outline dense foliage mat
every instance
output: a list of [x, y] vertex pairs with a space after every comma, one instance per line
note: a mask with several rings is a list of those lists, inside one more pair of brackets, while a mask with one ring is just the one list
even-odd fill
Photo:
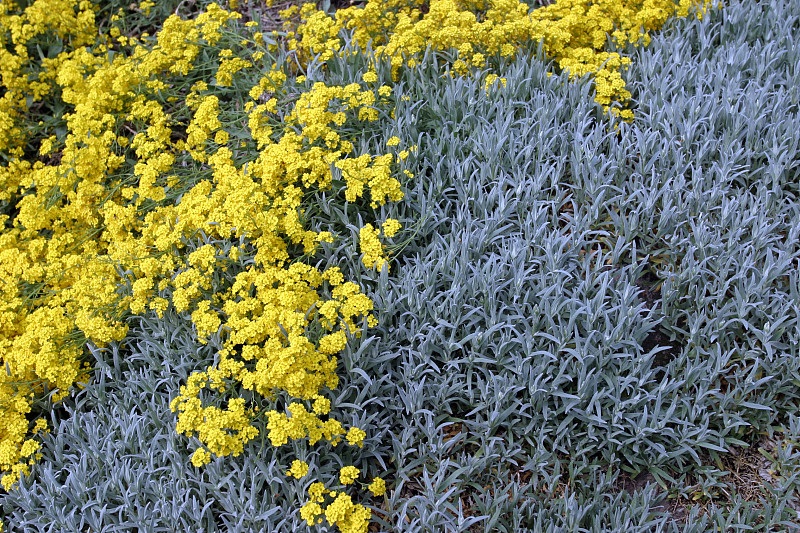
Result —
[[[366, 479], [386, 478], [387, 494], [361, 502], [372, 512], [371, 528], [382, 531], [777, 531], [800, 527], [800, 421], [800, 119], [800, 0], [734, 2], [701, 18], [670, 19], [646, 48], [626, 44], [617, 51], [632, 59], [625, 77], [634, 119], [626, 122], [593, 101], [594, 82], [588, 75], [575, 82], [533, 43], [512, 59], [499, 58], [491, 71], [476, 69], [468, 76], [450, 76], [451, 61], [428, 49], [412, 68], [400, 70], [388, 98], [395, 109], [349, 137], [362, 153], [380, 153], [389, 138], [403, 153], [403, 200], [368, 209], [322, 188], [308, 192], [308, 204], [316, 207], [310, 230], [352, 236], [321, 245], [308, 262], [323, 272], [336, 267], [374, 301], [374, 324], [348, 340], [337, 361], [338, 385], [327, 393], [337, 419], [366, 433], [362, 448], [294, 439], [274, 447], [264, 435], [242, 443], [242, 454], [216, 458], [196, 469], [170, 406], [194, 371], [219, 364], [223, 337], [200, 337], [189, 312], [150, 309], [128, 319], [127, 337], [101, 348], [89, 343], [91, 373], [85, 388], [61, 401], [48, 415], [53, 430], [42, 437], [41, 458], [0, 501], [5, 526], [12, 531], [303, 531], [307, 524], [298, 512], [314, 483], [337, 484], [344, 466], [356, 466]], [[398, 219], [405, 231], [385, 252], [390, 268], [366, 268], [357, 246], [365, 212], [378, 221]], [[323, 76], [330, 86], [346, 86], [372, 67], [378, 80], [392, 80], [392, 59], [369, 66], [363, 57], [343, 54], [328, 57]], [[297, 458], [310, 465], [311, 476], [286, 476]], [[215, 239], [190, 243], [190, 252]]]

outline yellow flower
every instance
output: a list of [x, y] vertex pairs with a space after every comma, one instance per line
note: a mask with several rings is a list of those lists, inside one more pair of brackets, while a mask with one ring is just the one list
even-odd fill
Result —
[[310, 486], [308, 490], [309, 496], [311, 497], [311, 501], [320, 503], [324, 501], [324, 495], [329, 492], [322, 483], [318, 482], [313, 482]]
[[286, 473], [287, 476], [292, 476], [298, 479], [300, 479], [307, 475], [309, 471], [309, 466], [306, 462], [298, 460], [294, 460], [290, 468]]
[[383, 254], [384, 250], [384, 246], [378, 238], [379, 231], [370, 224], [366, 224], [360, 231], [359, 245], [361, 250], [364, 255], [362, 259], [363, 264], [368, 268], [375, 268], [380, 272], [385, 265], [388, 270], [389, 266]]
[[307, 522], [307, 525], [311, 526], [317, 523], [319, 523], [323, 520], [316, 518], [323, 514], [323, 511], [321, 507], [317, 502], [313, 501], [309, 501], [301, 507], [300, 512], [301, 518]]
[[381, 496], [385, 494], [386, 490], [386, 485], [384, 480], [379, 477], [375, 477], [372, 483], [367, 488], [376, 496]]
[[388, 218], [382, 225], [383, 232], [386, 237], [391, 238], [402, 228], [402, 225], [395, 219]]
[[366, 436], [366, 433], [362, 430], [356, 427], [351, 427], [348, 431], [346, 435], [346, 439], [348, 444], [360, 447], [363, 447], [363, 440]]
[[346, 466], [340, 469], [340, 482], [344, 485], [352, 484], [357, 478], [360, 473], [359, 469], [353, 466]]
[[202, 448], [198, 448], [192, 456], [191, 460], [192, 464], [196, 467], [200, 467], [210, 462], [211, 458], [210, 454], [206, 450]]
[[312, 408], [314, 413], [318, 415], [325, 415], [329, 413], [331, 408], [331, 404], [330, 400], [319, 395], [317, 395], [314, 400]]

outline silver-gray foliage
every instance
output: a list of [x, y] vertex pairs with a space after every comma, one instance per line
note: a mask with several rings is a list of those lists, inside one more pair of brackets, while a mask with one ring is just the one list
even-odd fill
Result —
[[[386, 531], [632, 531], [784, 530], [798, 527], [800, 362], [800, 0], [734, 3], [702, 20], [673, 20], [646, 49], [629, 49], [634, 64], [626, 76], [634, 96], [634, 123], [609, 123], [592, 102], [591, 82], [570, 83], [530, 55], [504, 67], [508, 87], [485, 94], [481, 80], [450, 79], [432, 54], [397, 87], [398, 109], [388, 132], [365, 132], [360, 149], [374, 152], [389, 135], [400, 135], [404, 146], [418, 145], [404, 203], [385, 207], [378, 218], [394, 216], [417, 229], [414, 239], [393, 263], [391, 276], [365, 273], [354, 248], [333, 245], [317, 258], [320, 266], [338, 264], [374, 297], [380, 324], [361, 339], [352, 339], [340, 360], [341, 385], [333, 394], [336, 414], [369, 432], [363, 450], [342, 459], [393, 482], [376, 521]], [[168, 403], [190, 371], [213, 362], [213, 349], [197, 344], [185, 318], [145, 319], [135, 326], [126, 347], [99, 352], [95, 382], [53, 415], [59, 426], [45, 441], [45, 456], [19, 488], [0, 499], [10, 531], [303, 531], [297, 512], [310, 481], [293, 481], [282, 472], [298, 453], [318, 465], [310, 478], [332, 480], [340, 463], [326, 448], [276, 450], [253, 441], [243, 457], [219, 459], [198, 471], [188, 461], [189, 440], [176, 435]], [[722, 460], [733, 450], [756, 444], [763, 433], [782, 435], [760, 502], [735, 493], [678, 516], [669, 513], [670, 497], [719, 494], [724, 489]], [[341, 229], [356, 230], [352, 207], [320, 193], [321, 209]], [[353, 79], [361, 66], [334, 62], [327, 74], [331, 83]], [[652, 480], [626, 489], [624, 480]]]

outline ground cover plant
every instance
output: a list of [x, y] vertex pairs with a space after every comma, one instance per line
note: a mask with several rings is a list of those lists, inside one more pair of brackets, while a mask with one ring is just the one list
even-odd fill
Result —
[[800, 240], [798, 111], [800, 4], [795, 0], [715, 5], [680, 2], [369, 2], [339, 9], [329, 3], [284, 6], [282, 28], [273, 25], [275, 7], [246, 3], [171, 2], [126, 4], [38, 0], [0, 3], [2, 94], [0, 100], [2, 256], [0, 469], [4, 472], [0, 509], [8, 531], [627, 531], [790, 530], [798, 527], [800, 340]]

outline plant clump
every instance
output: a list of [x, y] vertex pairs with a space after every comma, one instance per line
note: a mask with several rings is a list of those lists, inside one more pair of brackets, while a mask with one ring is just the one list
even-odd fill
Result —
[[[528, 43], [542, 42], [544, 52], [573, 77], [594, 74], [597, 104], [628, 119], [633, 111], [619, 108], [629, 96], [620, 72], [631, 61], [607, 47], [643, 44], [671, 15], [686, 16], [694, 6], [700, 18], [710, 3], [561, 1], [536, 9], [515, 1], [464, 2], [432, 1], [423, 12], [420, 2], [372, 2], [328, 14], [309, 4], [286, 11], [285, 44], [213, 2], [191, 18], [169, 15], [153, 35], [126, 35], [122, 10], [98, 22], [98, 7], [87, 0], [0, 1], [0, 75], [3, 91], [0, 100], [0, 281], [0, 351], [6, 372], [0, 379], [0, 472], [7, 491], [27, 472], [40, 446], [35, 435], [47, 429], [41, 413], [87, 381], [87, 345], [101, 347], [126, 341], [130, 321], [151, 311], [161, 317], [169, 309], [187, 319], [201, 343], [218, 346], [216, 363], [192, 374], [172, 402], [178, 432], [198, 440], [190, 462], [199, 468], [217, 457], [242, 454], [245, 444], [262, 434], [276, 448], [296, 439], [362, 448], [367, 432], [336, 419], [327, 393], [339, 385], [337, 354], [375, 322], [373, 300], [335, 265], [322, 268], [308, 264], [319, 250], [344, 239], [307, 199], [324, 190], [359, 212], [358, 244], [364, 268], [388, 275], [393, 240], [403, 235], [403, 222], [380, 214], [383, 206], [404, 199], [403, 187], [414, 179], [408, 157], [417, 149], [392, 136], [370, 150], [361, 140], [364, 131], [395, 116], [395, 83], [402, 70], [413, 70], [425, 49], [449, 55], [452, 73], [467, 76], [514, 56]], [[344, 531], [365, 531], [372, 513], [346, 493], [314, 483], [300, 514], [310, 525], [324, 518]], [[325, 82], [326, 63], [358, 55], [369, 65], [349, 84]], [[362, 475], [356, 466], [343, 466], [338, 480], [348, 486]], [[298, 479], [307, 476], [310, 465], [297, 459], [286, 474]], [[386, 492], [384, 479], [373, 475], [369, 490], [376, 497]], [[507, 84], [495, 73], [486, 76], [485, 91]], [[147, 14], [156, 4], [145, 1], [138, 8]], [[388, 59], [388, 77], [378, 63]]]

